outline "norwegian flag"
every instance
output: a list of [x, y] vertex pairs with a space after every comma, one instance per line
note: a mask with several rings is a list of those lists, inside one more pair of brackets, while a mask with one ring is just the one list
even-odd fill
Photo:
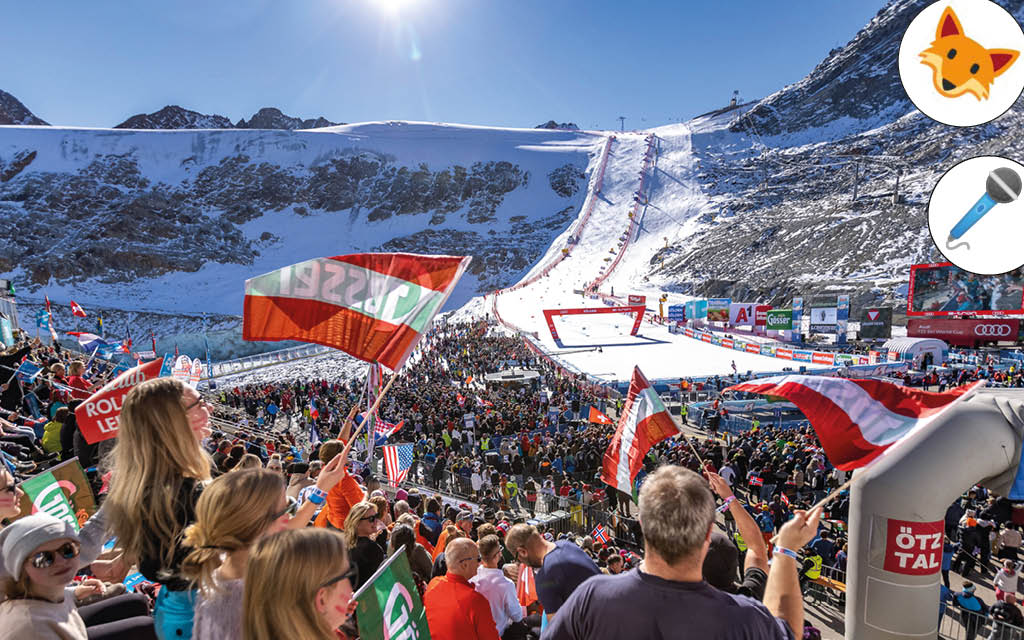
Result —
[[865, 466], [910, 434], [924, 427], [950, 408], [954, 403], [985, 384], [984, 380], [940, 393], [922, 391], [877, 380], [795, 375], [772, 377], [734, 385], [728, 389], [786, 398], [797, 406], [809, 420], [816, 433], [829, 460], [840, 470], [848, 471]]
[[758, 476], [752, 476], [749, 480], [749, 486], [763, 486], [763, 479]]
[[606, 545], [609, 543], [610, 539], [606, 530], [603, 525], [597, 524], [590, 536], [597, 542], [601, 543], [602, 545]]
[[80, 317], [87, 317], [87, 315], [83, 308], [77, 303], [71, 299], [70, 306], [73, 316]]
[[413, 444], [400, 444], [396, 445], [383, 446], [385, 467], [390, 486], [397, 486], [406, 479], [409, 470], [413, 460]]

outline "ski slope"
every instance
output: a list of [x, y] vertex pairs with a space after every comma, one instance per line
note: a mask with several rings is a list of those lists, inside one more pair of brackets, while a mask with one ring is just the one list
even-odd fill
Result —
[[[554, 320], [563, 346], [557, 345], [550, 335], [542, 310], [547, 309], [605, 306], [602, 301], [581, 293], [591, 283], [604, 276], [598, 291], [624, 300], [628, 294], [647, 295], [647, 309], [656, 313], [659, 296], [665, 291], [649, 278], [653, 257], [663, 246], [683, 243], [696, 229], [699, 217], [712, 207], [696, 181], [697, 165], [692, 149], [691, 130], [685, 125], [674, 125], [642, 133], [619, 133], [612, 142], [600, 193], [584, 227], [574, 224], [559, 237], [522, 283], [493, 297], [490, 308], [509, 326], [538, 336], [538, 343], [547, 353], [569, 366], [605, 381], [628, 380], [636, 365], [651, 379], [731, 374], [733, 361], [739, 371], [778, 371], [799, 366], [790, 361], [732, 350], [668, 332], [667, 326], [644, 322], [637, 336], [629, 336], [633, 318], [625, 314], [570, 316]], [[535, 282], [528, 282], [561, 257], [566, 246], [572, 251]], [[668, 305], [687, 301], [690, 296], [668, 293]], [[651, 133], [655, 152], [652, 160], [646, 160]], [[635, 207], [634, 195], [642, 188], [641, 204]], [[578, 234], [578, 243], [570, 245], [569, 237]], [[628, 216], [635, 209], [634, 220]]]

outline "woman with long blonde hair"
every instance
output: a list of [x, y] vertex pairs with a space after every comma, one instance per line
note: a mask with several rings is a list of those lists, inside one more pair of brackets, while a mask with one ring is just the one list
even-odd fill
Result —
[[141, 574], [148, 580], [162, 584], [154, 610], [156, 627], [160, 638], [182, 640], [192, 638], [194, 590], [180, 570], [188, 550], [182, 544], [186, 527], [195, 521], [195, 508], [204, 486], [211, 478], [212, 461], [200, 444], [210, 434], [209, 421], [210, 411], [204, 399], [193, 389], [172, 378], [159, 378], [141, 383], [130, 391], [123, 402], [116, 445], [110, 456], [110, 467], [113, 473], [110, 492], [104, 504], [110, 530], [115, 534], [126, 558], [136, 561]]
[[370, 578], [385, 560], [385, 547], [375, 540], [380, 539], [386, 544], [386, 532], [376, 505], [368, 501], [363, 501], [353, 505], [344, 523], [344, 534], [346, 543], [352, 551], [354, 562], [358, 565], [359, 579], [356, 585], [357, 589]]
[[[199, 589], [193, 631], [194, 640], [226, 640], [241, 638], [243, 583], [251, 548], [259, 539], [286, 529], [298, 529], [306, 526], [312, 518], [317, 505], [315, 496], [299, 507], [298, 502], [286, 496], [284, 480], [281, 475], [265, 469], [252, 469], [230, 473], [216, 479], [207, 486], [196, 505], [196, 521], [186, 529], [184, 544], [193, 548], [182, 564], [182, 574], [198, 583]], [[321, 501], [344, 474], [344, 452], [328, 463], [320, 473], [316, 485]]]
[[260, 539], [251, 553], [246, 574], [243, 605], [244, 619], [243, 624], [245, 640], [279, 640], [285, 638], [300, 638], [304, 640], [336, 640], [344, 637], [337, 630], [351, 615], [355, 607], [352, 597], [355, 587], [357, 567], [350, 563], [344, 538], [340, 533], [322, 528], [307, 528], [300, 530], [288, 530]]

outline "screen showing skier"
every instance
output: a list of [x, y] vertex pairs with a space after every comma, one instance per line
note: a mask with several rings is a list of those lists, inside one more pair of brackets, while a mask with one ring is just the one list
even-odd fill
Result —
[[934, 264], [918, 264], [911, 267], [908, 297], [908, 315], [914, 316], [973, 315], [1000, 315], [1021, 313], [1024, 309], [1024, 277], [1020, 269], [996, 276], [982, 276], [967, 272], [949, 263]]

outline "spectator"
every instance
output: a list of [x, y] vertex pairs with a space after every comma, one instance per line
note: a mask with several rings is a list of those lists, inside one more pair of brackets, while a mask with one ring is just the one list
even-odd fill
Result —
[[[4, 579], [0, 583], [0, 626], [5, 637], [44, 640], [72, 640], [134, 638], [145, 640], [156, 636], [144, 597], [133, 595], [126, 595], [79, 609], [76, 601], [105, 589], [101, 581], [89, 578], [72, 589], [68, 586], [79, 570], [82, 539], [69, 523], [44, 513], [37, 513], [20, 519], [0, 532]], [[104, 622], [90, 625], [92, 619]]]
[[412, 515], [406, 515], [409, 519], [414, 521], [412, 525], [405, 523], [401, 518], [392, 531], [389, 542], [388, 556], [395, 553], [404, 545], [406, 555], [409, 561], [410, 566], [418, 585], [422, 582], [424, 587], [431, 576], [431, 566], [430, 555], [422, 545], [416, 542], [413, 527], [415, 522]]
[[803, 613], [793, 549], [807, 545], [817, 528], [820, 508], [808, 514], [798, 511], [780, 532], [775, 562], [769, 574], [765, 600], [768, 608], [749, 598], [718, 591], [701, 580], [705, 550], [715, 519], [715, 501], [703, 480], [693, 472], [676, 466], [663, 466], [650, 476], [640, 489], [640, 520], [644, 538], [645, 556], [642, 567], [617, 576], [602, 576], [588, 581], [575, 591], [554, 618], [544, 640], [582, 639], [593, 640], [628, 638], [641, 640], [665, 637], [665, 630], [671, 630], [673, 638], [788, 638], [803, 630]]
[[195, 521], [195, 505], [211, 475], [211, 459], [199, 444], [209, 433], [209, 408], [197, 392], [174, 378], [159, 378], [141, 383], [129, 392], [124, 401], [116, 446], [112, 454], [113, 482], [104, 506], [108, 514], [110, 526], [126, 556], [137, 559], [140, 573], [148, 580], [162, 584], [154, 610], [155, 623], [160, 637], [186, 639], [191, 637], [193, 624], [194, 586], [179, 573], [187, 552], [182, 543], [185, 529]]
[[21, 488], [16, 485], [13, 475], [10, 472], [4, 465], [0, 464], [0, 530], [2, 530], [2, 521], [17, 517], [20, 512], [20, 502], [23, 492]]
[[468, 538], [456, 538], [449, 543], [445, 551], [448, 572], [443, 576], [436, 577], [430, 582], [423, 599], [432, 640], [500, 640], [488, 600], [475, 590], [468, 580], [476, 575], [481, 559], [477, 544]]
[[347, 516], [344, 527], [345, 542], [352, 550], [352, 555], [359, 572], [355, 587], [356, 591], [371, 577], [385, 560], [384, 547], [376, 541], [384, 530], [383, 524], [377, 511], [377, 507], [372, 502], [364, 501], [353, 505]]
[[988, 640], [1018, 640], [1021, 636], [1018, 629], [1024, 626], [1024, 616], [1016, 603], [1015, 593], [1006, 593], [1004, 598], [993, 604], [989, 612], [993, 620], [993, 628]]
[[280, 640], [284, 638], [300, 638], [304, 640], [347, 640], [347, 636], [338, 630], [354, 612], [356, 603], [352, 598], [355, 587], [357, 566], [350, 563], [344, 538], [339, 532], [313, 528], [294, 531], [284, 531], [264, 538], [257, 543], [248, 562], [243, 600], [243, 637], [247, 640]]
[[975, 586], [969, 580], [962, 583], [961, 591], [953, 595], [953, 602], [961, 611], [961, 617], [965, 630], [965, 640], [975, 640], [979, 629], [988, 612], [988, 607], [982, 600], [975, 595]]
[[488, 600], [497, 631], [502, 640], [522, 640], [526, 639], [527, 627], [521, 623], [524, 617], [523, 607], [519, 603], [515, 584], [504, 575], [500, 567], [502, 552], [500, 541], [495, 534], [482, 537], [478, 544], [482, 564], [470, 581], [474, 588]]
[[537, 595], [549, 620], [566, 601], [577, 587], [589, 578], [601, 573], [594, 561], [574, 543], [564, 540], [554, 543], [541, 536], [535, 526], [521, 523], [515, 525], [510, 529], [505, 538], [506, 546], [517, 562], [527, 564], [535, 570], [535, 580]]
[[1017, 592], [1018, 580], [1018, 575], [1012, 560], [1007, 559], [1003, 561], [1003, 568], [997, 572], [992, 583], [995, 589], [995, 598], [1001, 602], [1006, 594], [1014, 594]]

